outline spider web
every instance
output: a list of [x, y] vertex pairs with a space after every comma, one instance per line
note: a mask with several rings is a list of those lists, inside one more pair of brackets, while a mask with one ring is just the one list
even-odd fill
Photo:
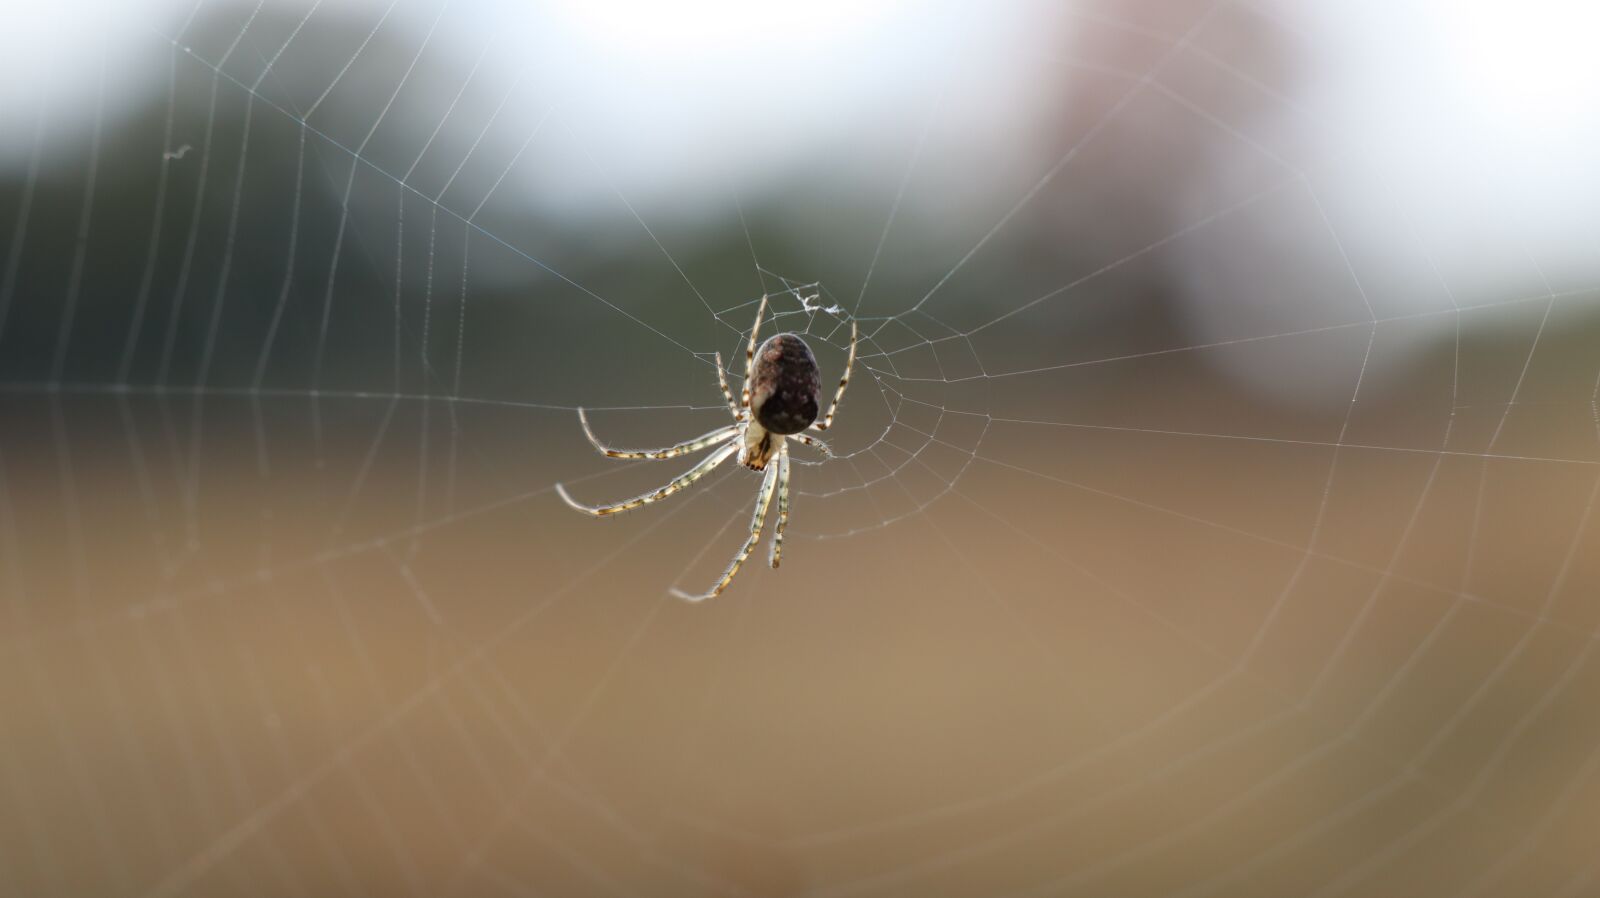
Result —
[[[1267, 3], [1091, 4], [888, 15], [897, 55], [865, 63], [866, 113], [822, 87], [799, 36], [794, 60], [733, 54], [727, 67], [773, 65], [747, 96], [722, 73], [652, 85], [650, 67], [575, 41], [567, 12], [502, 20], [497, 6], [399, 0], [371, 5], [198, 3], [114, 21], [72, 89], [48, 77], [9, 105], [0, 266], [0, 588], [3, 592], [0, 872], [26, 894], [1595, 895], [1600, 726], [1595, 505], [1600, 493], [1600, 281], [1592, 210], [1536, 205], [1516, 143], [1397, 167], [1374, 134], [1343, 134], [1318, 101], [1319, 39], [1303, 17]], [[796, 445], [792, 519], [781, 573], [750, 563], [718, 601], [691, 608], [665, 593], [709, 584], [745, 533], [755, 480], [734, 465], [665, 503], [598, 524], [560, 506], [557, 480], [587, 502], [635, 495], [683, 468], [598, 459], [580, 434], [578, 406], [615, 445], [667, 445], [726, 422], [713, 356], [737, 361], [761, 295], [773, 298], [768, 329], [804, 333], [829, 378], [842, 369], [852, 319], [862, 328], [857, 369], [823, 459]], [[1485, 184], [1472, 223], [1438, 217], [1426, 177]]]

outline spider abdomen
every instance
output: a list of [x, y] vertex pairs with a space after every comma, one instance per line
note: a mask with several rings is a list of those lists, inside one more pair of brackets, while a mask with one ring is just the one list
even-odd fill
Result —
[[796, 434], [804, 430], [817, 419], [819, 410], [818, 397], [821, 384], [819, 367], [809, 346], [795, 333], [777, 334], [765, 341], [757, 351], [750, 375], [750, 404], [760, 425], [770, 433], [784, 435]]

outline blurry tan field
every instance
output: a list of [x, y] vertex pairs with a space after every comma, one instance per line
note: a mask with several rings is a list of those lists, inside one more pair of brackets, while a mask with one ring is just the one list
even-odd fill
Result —
[[[1501, 856], [1514, 855], [1492, 894], [1533, 894], [1592, 863], [1596, 606], [1593, 443], [1545, 444], [1566, 463], [1087, 431], [1040, 442], [1004, 438], [921, 515], [846, 539], [810, 540], [839, 500], [796, 498], [793, 557], [778, 574], [754, 567], [718, 602], [691, 607], [664, 595], [679, 576], [709, 576], [744, 519], [752, 480], [742, 473], [619, 521], [592, 522], [565, 510], [538, 476], [560, 466], [595, 473], [568, 413], [462, 410], [453, 488], [441, 431], [424, 480], [414, 451], [418, 406], [396, 410], [391, 441], [353, 497], [354, 478], [376, 409], [334, 402], [324, 409], [326, 458], [313, 458], [304, 403], [261, 401], [265, 438], [250, 436], [248, 402], [208, 401], [217, 428], [191, 510], [173, 485], [155, 397], [6, 400], [32, 440], [5, 453], [8, 619], [4, 649], [5, 859], [21, 894], [86, 894], [179, 890], [207, 894], [497, 894], [992, 894], [1053, 883], [1048, 893], [1143, 895], [1214, 884], [1216, 894], [1311, 894], [1372, 857], [1386, 860], [1357, 894], [1449, 894]], [[659, 471], [642, 464], [574, 485], [607, 496]], [[1336, 459], [1330, 502], [1308, 555], [1315, 499]]]

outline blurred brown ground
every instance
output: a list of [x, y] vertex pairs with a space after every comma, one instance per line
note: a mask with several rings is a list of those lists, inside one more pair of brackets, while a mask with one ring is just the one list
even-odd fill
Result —
[[[212, 399], [198, 491], [186, 508], [159, 411], [183, 422], [188, 398], [104, 397], [8, 398], [12, 421], [39, 437], [5, 451], [8, 620], [0, 653], [6, 805], [0, 847], [15, 894], [122, 894], [160, 884], [201, 894], [498, 894], [997, 894], [1060, 880], [1048, 893], [1155, 895], [1216, 879], [1220, 895], [1306, 895], [1426, 827], [1353, 890], [1360, 894], [1445, 894], [1529, 838], [1533, 848], [1495, 883], [1495, 894], [1532, 894], [1593, 862], [1595, 713], [1598, 539], [1586, 518], [1600, 471], [1594, 465], [1343, 448], [1312, 555], [1304, 553], [1334, 451], [1320, 446], [1079, 431], [1040, 441], [997, 432], [947, 494], [907, 520], [842, 539], [807, 539], [836, 522], [845, 498], [797, 497], [792, 541], [781, 573], [752, 563], [718, 601], [691, 607], [665, 596], [666, 586], [709, 578], [735, 545], [754, 481], [745, 472], [619, 520], [587, 521], [559, 505], [541, 475], [570, 465], [592, 474], [570, 413], [462, 408], [453, 488], [441, 429], [424, 479], [416, 452], [419, 403], [400, 403], [361, 490], [352, 493], [380, 401], [326, 401], [320, 464], [304, 400], [258, 400], [266, 427], [251, 433], [249, 401]], [[573, 485], [585, 497], [622, 494], [660, 478], [662, 468], [639, 464]]]

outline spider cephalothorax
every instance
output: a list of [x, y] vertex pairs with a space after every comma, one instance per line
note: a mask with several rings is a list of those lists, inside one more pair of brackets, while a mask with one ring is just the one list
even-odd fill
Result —
[[778, 520], [775, 528], [769, 564], [778, 568], [788, 513], [788, 485], [790, 473], [787, 443], [790, 438], [828, 454], [827, 445], [801, 432], [809, 428], [820, 432], [829, 429], [848, 383], [856, 352], [857, 328], [853, 320], [847, 362], [827, 415], [818, 423], [820, 374], [814, 355], [801, 337], [793, 333], [777, 334], [758, 346], [757, 340], [768, 297], [762, 296], [746, 350], [745, 381], [737, 403], [729, 388], [719, 352], [715, 357], [718, 379], [735, 423], [677, 445], [655, 450], [619, 450], [602, 445], [593, 433], [581, 408], [577, 411], [586, 436], [607, 457], [669, 459], [718, 446], [712, 454], [663, 487], [614, 505], [588, 506], [575, 502], [560, 483], [556, 492], [571, 506], [590, 515], [603, 516], [628, 510], [663, 499], [687, 487], [736, 454], [741, 465], [764, 473], [748, 538], [718, 583], [706, 593], [689, 594], [675, 588], [672, 593], [694, 602], [716, 596], [726, 588], [761, 536], [768, 507], [775, 492], [778, 500]]

